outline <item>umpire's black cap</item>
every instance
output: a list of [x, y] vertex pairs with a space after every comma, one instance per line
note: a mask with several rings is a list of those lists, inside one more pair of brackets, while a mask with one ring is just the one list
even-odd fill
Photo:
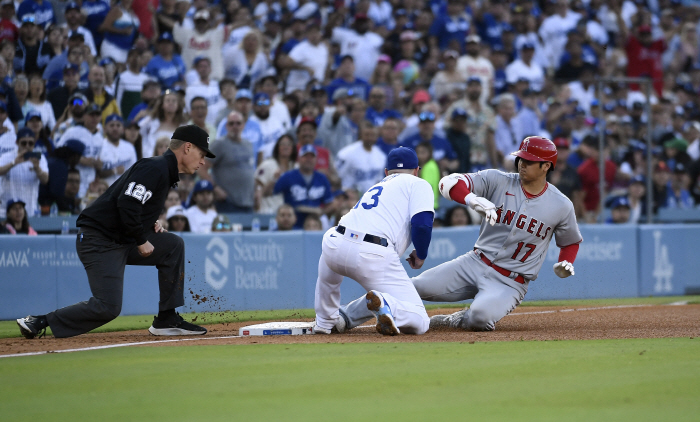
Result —
[[191, 124], [192, 125], [181, 126], [176, 129], [171, 138], [191, 143], [206, 152], [206, 158], [215, 158], [215, 156], [209, 149], [209, 138], [208, 133], [199, 127]]

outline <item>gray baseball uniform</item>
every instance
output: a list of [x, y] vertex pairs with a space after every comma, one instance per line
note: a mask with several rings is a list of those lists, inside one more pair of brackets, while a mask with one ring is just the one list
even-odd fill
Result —
[[555, 235], [557, 246], [562, 247], [582, 242], [572, 202], [552, 185], [547, 182], [545, 189], [537, 196], [526, 194], [521, 186], [519, 174], [507, 173], [496, 170], [486, 170], [465, 175], [467, 186], [475, 195], [486, 198], [496, 206], [497, 219], [494, 227], [483, 220], [474, 251], [426, 271], [412, 280], [422, 299], [430, 301], [456, 301], [475, 299], [462, 321], [462, 327], [474, 330], [494, 330], [496, 322], [513, 310], [523, 299], [530, 281], [536, 279], [547, 253], [552, 235]]

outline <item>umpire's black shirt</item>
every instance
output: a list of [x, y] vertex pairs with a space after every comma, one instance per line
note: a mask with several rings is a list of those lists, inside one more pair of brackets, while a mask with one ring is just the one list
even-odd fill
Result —
[[162, 212], [170, 187], [179, 181], [177, 160], [175, 154], [171, 150], [167, 150], [162, 156], [142, 159], [137, 162], [110, 186], [108, 190], [81, 213], [77, 220], [77, 226], [93, 228], [103, 233], [118, 243], [135, 243], [142, 246], [147, 240], [147, 233], [153, 230], [153, 226]]

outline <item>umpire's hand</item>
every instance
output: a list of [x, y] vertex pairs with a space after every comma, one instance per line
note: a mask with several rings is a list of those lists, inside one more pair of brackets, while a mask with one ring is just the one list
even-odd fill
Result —
[[157, 233], [167, 232], [167, 230], [161, 226], [160, 221], [156, 221], [154, 224], [154, 231]]
[[414, 249], [406, 260], [408, 262], [412, 269], [420, 269], [422, 266], [424, 262], [425, 261], [417, 257], [416, 250]]
[[154, 251], [154, 247], [148, 240], [147, 242], [137, 247], [138, 252], [142, 257], [146, 257], [150, 256], [153, 252]]

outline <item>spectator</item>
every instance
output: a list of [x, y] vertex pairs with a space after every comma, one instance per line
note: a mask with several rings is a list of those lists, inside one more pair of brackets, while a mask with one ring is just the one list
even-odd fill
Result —
[[520, 98], [521, 102], [521, 106], [520, 110], [515, 117], [516, 122], [515, 126], [519, 127], [520, 133], [523, 137], [537, 135], [541, 135], [541, 128], [542, 114], [540, 110], [536, 94], [531, 89], [527, 88], [522, 93]]
[[385, 155], [387, 155], [394, 149], [398, 147], [398, 137], [400, 130], [400, 118], [386, 118], [381, 129], [381, 137], [377, 141], [376, 146], [380, 148]]
[[[211, 79], [212, 68], [211, 67], [211, 62], [209, 58], [200, 56], [194, 60], [194, 69], [196, 72], [196, 77], [188, 83], [186, 90], [185, 103], [189, 105], [195, 97], [200, 97], [204, 98], [208, 107], [212, 107], [219, 102], [221, 94], [219, 84], [216, 80]], [[213, 115], [207, 118], [207, 123], [213, 126], [219, 123], [215, 120], [216, 116]]]
[[76, 33], [82, 34], [84, 39], [85, 44], [89, 49], [92, 56], [94, 57], [98, 56], [96, 46], [91, 32], [86, 28], [81, 25], [83, 18], [80, 5], [76, 2], [71, 1], [65, 4], [65, 14], [66, 24], [65, 26], [69, 34]]
[[81, 92], [75, 92], [67, 101], [68, 105], [58, 119], [51, 136], [54, 139], [58, 140], [67, 129], [76, 123], [82, 123], [85, 113], [86, 108], [89, 104], [87, 98]]
[[144, 82], [141, 88], [140, 98], [141, 102], [138, 105], [134, 106], [130, 113], [128, 114], [127, 121], [133, 122], [137, 122], [146, 117], [153, 112], [158, 100], [161, 95], [161, 88], [158, 82], [149, 78], [149, 79]]
[[323, 144], [331, 153], [334, 157], [343, 148], [353, 142], [357, 139], [353, 132], [353, 124], [348, 117], [348, 109], [351, 104], [352, 97], [348, 95], [348, 89], [344, 88], [340, 88], [335, 90], [332, 97], [335, 107], [326, 109], [322, 117], [319, 125], [318, 134]]
[[402, 116], [398, 111], [386, 108], [386, 89], [376, 86], [370, 90], [369, 97], [369, 106], [366, 111], [365, 118], [374, 126], [378, 127], [382, 126], [387, 118], [395, 118], [400, 119]]
[[265, 93], [259, 93], [255, 95], [253, 103], [253, 115], [249, 118], [259, 126], [261, 135], [261, 140], [258, 152], [257, 163], [270, 157], [276, 141], [286, 130], [285, 126], [280, 120], [272, 118], [270, 112], [270, 96]]
[[282, 194], [273, 194], [274, 187], [281, 174], [285, 173], [293, 169], [297, 158], [297, 149], [293, 138], [288, 134], [284, 134], [278, 140], [272, 152], [272, 157], [262, 162], [256, 170], [256, 178], [255, 176], [256, 188], [255, 193], [258, 206], [258, 212], [262, 214], [275, 214], [277, 210], [284, 202], [284, 198]]
[[445, 222], [447, 227], [452, 227], [467, 226], [472, 224], [472, 221], [470, 215], [465, 207], [461, 205], [456, 205], [447, 210], [445, 217]]
[[120, 72], [124, 70], [128, 52], [132, 47], [136, 38], [140, 24], [139, 18], [133, 13], [132, 6], [133, 0], [120, 0], [120, 2], [113, 6], [98, 29], [100, 32], [104, 33], [104, 38], [101, 45], [101, 58], [111, 57], [117, 64]]
[[543, 43], [545, 54], [548, 59], [550, 68], [554, 68], [558, 67], [560, 58], [564, 51], [564, 47], [567, 41], [567, 33], [571, 30], [575, 28], [576, 24], [581, 17], [581, 15], [569, 9], [567, 0], [555, 0], [554, 5], [554, 13], [542, 21], [538, 32]]
[[137, 161], [136, 151], [133, 145], [122, 139], [124, 132], [123, 120], [118, 114], [113, 114], [107, 117], [105, 125], [105, 142], [103, 142], [100, 157], [103, 166], [99, 173], [99, 177], [104, 179], [107, 184], [111, 186], [117, 179]]
[[140, 51], [132, 48], [128, 53], [126, 63], [126, 70], [119, 74], [115, 81], [115, 87], [114, 94], [117, 105], [121, 111], [122, 116], [129, 116], [133, 109], [143, 100], [141, 96], [141, 91], [144, 85], [150, 78], [147, 74], [142, 71], [140, 64]]
[[159, 35], [156, 47], [158, 54], [151, 59], [146, 66], [145, 73], [156, 79], [163, 88], [173, 88], [175, 84], [185, 81], [186, 66], [180, 55], [175, 53], [175, 45], [172, 34], [166, 32]]
[[306, 86], [311, 80], [324, 81], [328, 64], [328, 58], [329, 56], [328, 47], [322, 38], [322, 34], [319, 25], [314, 22], [307, 26], [306, 33], [306, 40], [302, 41], [292, 48], [285, 60], [280, 57], [279, 63], [281, 67], [289, 69], [289, 73], [286, 85], [286, 93], [290, 93], [296, 90], [305, 90]]
[[[107, 184], [103, 179], [95, 178], [89, 185], [88, 189], [85, 195], [82, 199], [81, 205], [81, 209], [84, 209], [91, 205], [95, 200], [101, 196], [106, 192], [108, 188]], [[82, 184], [82, 178], [81, 181]]]
[[[242, 134], [243, 139], [245, 139], [253, 145], [253, 151], [258, 165], [262, 160], [258, 160], [260, 149], [262, 145], [262, 135], [260, 127], [257, 121], [250, 119], [251, 114], [253, 97], [251, 92], [246, 89], [241, 89], [236, 93], [232, 111], [237, 111], [242, 115], [245, 122]], [[227, 132], [226, 124], [228, 119], [224, 118], [218, 125], [217, 134], [217, 138], [225, 137]]]
[[[201, 179], [211, 183], [216, 201], [216, 208], [218, 212], [241, 212], [248, 213], [253, 211], [254, 202], [255, 170], [253, 151], [252, 145], [241, 137], [243, 126], [243, 116], [234, 110], [227, 118], [227, 136], [216, 140], [210, 147], [216, 158], [206, 160], [204, 166], [199, 169], [198, 173]], [[211, 175], [208, 173], [211, 168]]]
[[217, 215], [214, 205], [214, 193], [213, 195], [214, 186], [207, 180], [200, 180], [195, 185], [191, 193], [191, 197], [190, 205], [185, 212], [190, 224], [191, 232], [199, 234], [207, 234], [211, 232], [212, 223]]
[[8, 40], [14, 43], [18, 40], [19, 35], [19, 31], [14, 21], [15, 9], [14, 1], [5, 0], [0, 5], [0, 41]]
[[419, 143], [427, 141], [431, 143], [433, 147], [433, 157], [440, 166], [443, 171], [452, 172], [459, 164], [457, 159], [457, 155], [452, 148], [451, 144], [445, 139], [435, 134], [435, 123], [436, 117], [433, 112], [426, 111], [419, 114], [419, 118], [418, 133], [407, 138], [401, 145], [415, 150]]
[[[15, 72], [28, 74], [39, 73], [41, 74], [49, 63], [50, 57], [46, 55], [42, 55], [41, 52], [43, 45], [43, 41], [39, 39], [40, 35], [40, 31], [35, 22], [35, 15], [31, 14], [24, 14], [21, 18], [21, 24], [15, 54], [13, 67]], [[22, 3], [33, 3], [35, 0], [26, 0]], [[50, 5], [49, 3], [44, 3]]]
[[339, 151], [336, 165], [343, 190], [354, 188], [361, 192], [364, 192], [383, 179], [387, 156], [380, 148], [375, 145], [378, 138], [378, 129], [368, 122], [366, 122], [361, 126], [360, 139]]
[[154, 109], [150, 115], [139, 121], [140, 131], [142, 138], [142, 156], [146, 158], [152, 155], [156, 140], [164, 136], [170, 137], [176, 128], [186, 123], [184, 112], [184, 102], [176, 92], [168, 90], [154, 103]]
[[172, 33], [175, 23], [179, 23], [182, 19], [181, 15], [177, 11], [176, 4], [178, 0], [163, 0], [159, 2], [159, 6], [156, 11], [155, 17], [156, 21], [156, 30], [158, 34], [166, 32]]
[[218, 84], [220, 95], [219, 100], [214, 105], [209, 107], [209, 115], [213, 115], [213, 123], [217, 128], [217, 135], [219, 132], [218, 126], [223, 123], [225, 129], [226, 119], [229, 113], [236, 110], [235, 104], [237, 93], [237, 89], [234, 81], [230, 79], [223, 79]]
[[464, 80], [468, 80], [473, 77], [478, 77], [481, 82], [482, 90], [480, 100], [483, 104], [486, 104], [491, 94], [491, 88], [494, 84], [495, 71], [494, 66], [488, 59], [481, 54], [481, 37], [477, 35], [469, 35], [466, 39], [465, 55], [459, 57], [456, 64], [458, 73], [460, 72]]
[[31, 110], [35, 110], [39, 112], [41, 116], [42, 124], [52, 130], [56, 124], [56, 119], [51, 104], [46, 99], [46, 92], [45, 83], [40, 75], [32, 75], [29, 81], [29, 85], [28, 96], [24, 105], [28, 108], [22, 112], [26, 113]]
[[461, 173], [466, 173], [470, 172], [471, 165], [470, 160], [471, 140], [467, 132], [467, 124], [468, 116], [466, 111], [461, 108], [455, 108], [452, 113], [451, 118], [451, 125], [446, 131], [446, 136], [456, 154], [459, 163], [455, 171]]
[[299, 152], [299, 168], [284, 173], [279, 179], [275, 185], [273, 193], [282, 193], [286, 204], [290, 205], [294, 208], [297, 218], [294, 228], [301, 229], [303, 226], [303, 222], [308, 214], [314, 214], [320, 217], [323, 213], [332, 213], [332, 191], [328, 178], [323, 174], [314, 170], [316, 163], [316, 148], [312, 145], [305, 145]]
[[188, 218], [186, 214], [186, 210], [182, 206], [178, 204], [167, 208], [167, 212], [166, 217], [168, 225], [168, 230], [171, 232], [191, 232], [191, 230]]
[[[628, 61], [627, 72], [627, 77], [651, 77], [653, 80], [653, 85], [656, 95], [661, 95], [663, 88], [663, 80], [662, 55], [667, 47], [665, 39], [653, 40], [651, 27], [646, 24], [642, 24], [632, 30], [632, 33], [628, 33], [626, 24], [620, 28], [620, 36], [624, 43]], [[639, 90], [638, 84], [629, 86], [631, 90]], [[623, 21], [620, 13], [616, 11], [618, 22]]]
[[137, 122], [127, 122], [124, 131], [124, 139], [133, 146], [136, 152], [137, 161], [142, 158], [142, 137], [140, 133], [140, 129]]
[[610, 218], [605, 223], [618, 224], [626, 224], [630, 222], [630, 211], [631, 207], [628, 198], [624, 196], [616, 197], [611, 206], [611, 214]]
[[297, 220], [297, 216], [294, 209], [291, 205], [283, 203], [277, 210], [275, 219], [277, 227], [277, 231], [287, 231], [292, 230], [295, 228]]
[[[43, 125], [40, 113], [35, 110], [31, 110], [26, 115], [24, 123], [24, 127], [27, 127], [33, 131], [36, 137], [35, 140], [36, 142], [34, 150], [46, 155], [54, 151], [54, 147], [50, 137], [50, 130]], [[2, 114], [2, 104], [0, 104], [0, 117]]]
[[[351, 55], [345, 55], [341, 57], [339, 65], [336, 71], [336, 78], [330, 82], [327, 89], [328, 93], [328, 97], [335, 101], [336, 97], [334, 95], [335, 91], [339, 89], [344, 88], [358, 96], [364, 100], [368, 100], [368, 95], [371, 87], [367, 81], [360, 77], [356, 76], [357, 72], [355, 70], [355, 58]], [[361, 60], [368, 61], [367, 57]]]
[[201, 128], [208, 133], [208, 135], [212, 138], [216, 136], [216, 129], [213, 125], [209, 123], [207, 118], [208, 112], [207, 100], [202, 97], [198, 96], [193, 98], [192, 99], [190, 105], [190, 115], [191, 119], [187, 124], [193, 124]]
[[646, 208], [646, 180], [644, 176], [639, 175], [632, 178], [629, 186], [627, 199], [628, 198], [630, 206], [630, 213], [629, 224], [636, 224], [640, 222], [642, 217], [647, 215]]
[[79, 87], [80, 71], [79, 66], [70, 63], [65, 66], [63, 70], [63, 85], [55, 88], [49, 92], [47, 99], [51, 105], [53, 110], [54, 116], [62, 116], [67, 108], [68, 100], [77, 93]]
[[39, 214], [38, 199], [40, 185], [45, 185], [48, 181], [49, 177], [47, 160], [42, 154], [33, 152], [35, 144], [34, 134], [29, 128], [23, 128], [17, 133], [16, 150], [7, 152], [0, 157], [0, 176], [4, 176], [4, 186], [1, 199], [6, 203], [13, 198], [19, 198], [27, 207], [27, 213], [33, 216]]
[[219, 81], [223, 79], [224, 75], [224, 58], [221, 53], [224, 46], [225, 39], [228, 28], [223, 25], [218, 24], [210, 25], [211, 16], [209, 10], [205, 9], [196, 10], [193, 17], [194, 23], [194, 28], [186, 28], [178, 22], [174, 22], [172, 33], [175, 40], [182, 48], [182, 58], [187, 65], [193, 64], [196, 58], [201, 57], [209, 58], [211, 73], [211, 78], [215, 81]]
[[584, 217], [584, 205], [583, 201], [585, 193], [582, 189], [581, 180], [575, 167], [571, 166], [568, 161], [570, 153], [570, 143], [568, 139], [564, 138], [555, 138], [553, 142], [557, 149], [557, 165], [547, 176], [548, 181], [558, 188], [560, 192], [566, 196], [573, 203], [575, 212], [578, 217]]
[[23, 0], [19, 5], [17, 9], [17, 19], [23, 21], [28, 16], [35, 18], [34, 24], [42, 28], [46, 28], [50, 24], [56, 24], [56, 19], [53, 7], [50, 2], [42, 0]]
[[105, 35], [99, 31], [100, 26], [101, 26], [110, 10], [110, 4], [102, 0], [82, 0], [82, 8], [81, 12], [86, 16], [84, 25], [91, 33], [95, 42], [96, 48], [100, 48]]
[[78, 197], [84, 198], [89, 186], [96, 178], [96, 172], [103, 169], [103, 165], [100, 159], [104, 138], [98, 127], [101, 117], [100, 107], [94, 104], [90, 104], [89, 106], [81, 108], [77, 105], [73, 107], [74, 116], [77, 118], [79, 113], [84, 113], [84, 115], [80, 115], [81, 121], [73, 121], [56, 142], [56, 147], [60, 147], [66, 144], [70, 140], [76, 140], [85, 144], [85, 150], [77, 168], [80, 172], [81, 176], [81, 185]]
[[304, 231], [323, 231], [323, 225], [320, 218], [316, 215], [310, 214], [305, 217], [304, 223], [302, 227]]
[[170, 140], [167, 136], [163, 136], [163, 137], [158, 138], [154, 147], [153, 154], [154, 157], [160, 156], [165, 152], [166, 152], [169, 146]]
[[496, 117], [496, 128], [494, 136], [496, 150], [494, 151], [495, 155], [492, 155], [491, 161], [495, 163], [497, 167], [512, 170], [514, 169], [514, 157], [510, 156], [510, 153], [517, 150], [519, 145], [524, 138], [524, 134], [520, 125], [522, 123], [515, 118], [515, 97], [511, 94], [501, 94], [497, 100], [498, 115]]
[[251, 31], [244, 36], [240, 44], [232, 45], [228, 42], [223, 48], [223, 56], [224, 74], [226, 78], [233, 79], [239, 89], [253, 89], [257, 82], [268, 68], [269, 64], [262, 48], [262, 43], [260, 34], [256, 31]]
[[[317, 126], [315, 120], [306, 118], [302, 119], [302, 120], [297, 128], [297, 149], [298, 151], [303, 147], [307, 145], [314, 145], [316, 141]], [[337, 177], [330, 152], [329, 150], [320, 146], [315, 147], [316, 163], [315, 169], [325, 175], [331, 180], [333, 180]]]
[[[331, 41], [340, 44], [340, 54], [343, 56], [351, 56], [355, 65], [352, 69], [354, 73], [347, 77], [355, 77], [363, 81], [370, 80], [380, 54], [380, 49], [384, 41], [378, 34], [370, 31], [370, 21], [366, 14], [358, 14], [355, 16], [354, 29], [338, 27], [333, 28]], [[363, 99], [367, 99], [367, 90], [362, 95]], [[329, 96], [332, 96], [332, 91], [329, 91]], [[344, 76], [339, 76], [345, 78], [345, 73]]]
[[674, 166], [672, 174], [666, 188], [666, 199], [661, 208], [684, 209], [690, 209], [694, 207], [694, 200], [689, 190], [690, 182], [690, 178], [687, 172], [687, 168], [682, 162], [676, 162]]
[[212, 223], [211, 230], [213, 232], [230, 232], [234, 230], [229, 219], [226, 215], [222, 214], [218, 214]]
[[88, 75], [89, 87], [81, 91], [91, 103], [100, 107], [102, 123], [106, 120], [106, 117], [112, 114], [121, 114], [116, 101], [114, 97], [105, 90], [105, 86], [106, 80], [104, 67], [100, 66], [92, 66]]
[[441, 173], [438, 165], [433, 158], [433, 148], [431, 142], [420, 142], [416, 148], [416, 152], [420, 168], [419, 177], [427, 181], [432, 187], [434, 195], [434, 207], [436, 210], [439, 206], [439, 184], [441, 176]]
[[445, 100], [450, 101], [450, 95], [457, 95], [457, 93], [464, 92], [466, 88], [465, 80], [462, 73], [457, 68], [457, 59], [459, 55], [455, 50], [446, 50], [443, 54], [444, 69], [437, 72], [432, 80], [430, 89], [438, 100]]
[[[493, 109], [487, 105], [481, 103], [482, 87], [481, 79], [474, 77], [470, 77], [467, 81], [467, 88], [466, 97], [453, 103], [444, 115], [449, 119], [456, 108], [462, 108], [466, 111], [468, 116], [467, 123], [467, 133], [471, 141], [470, 150], [470, 157], [471, 171], [476, 171], [498, 166], [498, 162], [490, 163], [490, 157], [492, 157], [495, 149], [494, 141], [495, 123], [495, 115]], [[450, 127], [451, 121], [446, 119], [445, 126]]]
[[429, 30], [431, 49], [439, 48], [441, 50], [452, 49], [458, 51], [463, 51], [466, 37], [470, 29], [470, 18], [465, 12], [465, 6], [463, 0], [448, 0], [446, 10], [438, 12]]
[[33, 236], [37, 235], [37, 233], [29, 224], [25, 207], [25, 203], [20, 199], [14, 198], [7, 201], [6, 214], [6, 218], [0, 226], [0, 234], [11, 234], [9, 235], [25, 234]]
[[78, 163], [84, 152], [86, 146], [81, 142], [76, 140], [72, 140], [67, 142], [64, 146], [56, 149], [47, 159], [48, 166], [50, 177], [47, 184], [40, 186], [39, 195], [39, 203], [42, 208], [42, 214], [47, 214], [52, 204], [56, 203], [60, 214], [67, 212], [74, 215], [80, 213], [81, 198], [79, 197], [80, 181], [80, 173], [75, 167]]
[[275, 119], [281, 122], [286, 131], [292, 129], [292, 121], [288, 105], [278, 96], [278, 79], [274, 74], [268, 73], [260, 78], [257, 84], [257, 92], [268, 94], [270, 101], [270, 116]]
[[519, 53], [520, 57], [507, 66], [505, 70], [506, 75], [506, 79], [509, 84], [514, 84], [522, 78], [526, 79], [529, 83], [530, 90], [539, 91], [543, 89], [545, 80], [545, 76], [544, 71], [540, 65], [533, 60], [535, 48], [533, 43], [527, 42], [521, 45]]
[[[584, 218], [587, 223], [595, 223], [598, 217], [600, 211], [599, 172], [599, 150], [598, 139], [594, 136], [588, 136], [583, 140], [588, 156], [586, 160], [578, 167], [577, 172], [581, 181], [581, 186], [584, 192]], [[604, 171], [605, 187], [605, 191], [608, 192], [616, 178], [618, 171], [617, 167], [614, 162], [606, 158]]]

